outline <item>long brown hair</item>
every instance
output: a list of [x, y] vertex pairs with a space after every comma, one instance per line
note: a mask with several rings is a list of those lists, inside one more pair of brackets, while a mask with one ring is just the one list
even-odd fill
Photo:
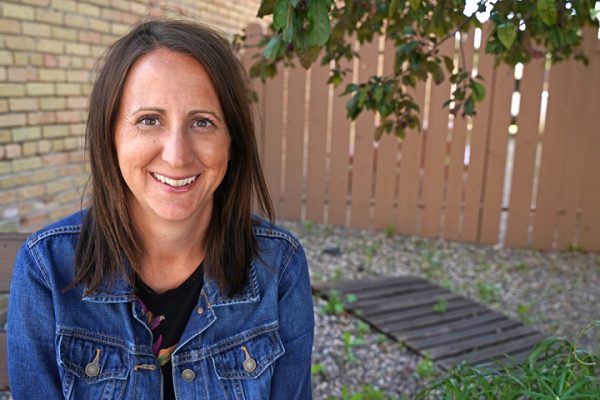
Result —
[[76, 276], [73, 285], [84, 283], [88, 292], [92, 292], [105, 282], [110, 282], [120, 275], [131, 281], [139, 271], [144, 249], [139, 236], [135, 231], [128, 208], [128, 189], [119, 169], [115, 146], [114, 125], [126, 77], [133, 63], [141, 56], [159, 48], [164, 48], [195, 57], [208, 73], [218, 96], [231, 140], [231, 156], [225, 177], [214, 194], [213, 212], [205, 240], [206, 252], [204, 263], [204, 273], [217, 281], [222, 292], [231, 296], [242, 291], [252, 257], [257, 254], [257, 242], [253, 233], [252, 202], [254, 197], [258, 209], [272, 222], [275, 215], [260, 165], [255, 137], [249, 85], [246, 73], [226, 40], [213, 30], [201, 24], [181, 21], [154, 20], [139, 24], [109, 48], [99, 70], [90, 98], [90, 107], [86, 130], [86, 142], [90, 157], [92, 181], [91, 206], [83, 224], [75, 255]]

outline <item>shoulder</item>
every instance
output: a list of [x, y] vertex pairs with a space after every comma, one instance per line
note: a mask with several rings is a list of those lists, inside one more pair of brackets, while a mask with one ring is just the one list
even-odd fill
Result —
[[292, 250], [296, 250], [301, 247], [300, 243], [297, 237], [290, 232], [260, 217], [254, 215], [252, 216], [253, 222], [253, 232], [260, 246], [262, 242], [271, 241], [279, 242], [281, 245], [290, 247]]
[[51, 241], [55, 239], [65, 238], [70, 239], [76, 239], [80, 232], [83, 221], [87, 214], [87, 210], [83, 210], [72, 214], [47, 226], [32, 234], [26, 239], [25, 245], [30, 248], [34, 247], [44, 242]]

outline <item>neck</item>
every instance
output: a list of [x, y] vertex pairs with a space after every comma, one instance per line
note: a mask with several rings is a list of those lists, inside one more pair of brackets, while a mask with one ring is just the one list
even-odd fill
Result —
[[151, 221], [139, 217], [136, 221], [136, 229], [142, 242], [144, 250], [140, 272], [140, 276], [144, 283], [159, 293], [178, 287], [193, 273], [203, 260], [205, 255], [205, 239], [210, 219], [210, 215], [202, 219], [192, 218], [185, 221]]

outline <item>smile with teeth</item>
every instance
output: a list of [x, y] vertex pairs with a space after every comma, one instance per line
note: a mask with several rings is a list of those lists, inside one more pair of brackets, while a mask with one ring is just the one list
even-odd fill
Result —
[[180, 187], [188, 185], [195, 181], [198, 175], [197, 175], [179, 180], [174, 180], [156, 173], [152, 173], [153, 176], [158, 180], [163, 183], [173, 187]]

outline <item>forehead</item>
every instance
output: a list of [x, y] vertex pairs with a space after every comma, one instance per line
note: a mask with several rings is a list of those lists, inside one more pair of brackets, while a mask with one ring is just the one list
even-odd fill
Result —
[[183, 103], [197, 101], [216, 108], [219, 104], [218, 95], [208, 73], [204, 67], [195, 57], [163, 48], [159, 48], [143, 55], [134, 62], [127, 74], [122, 93], [124, 103], [135, 102], [135, 103], [153, 101], [165, 102], [176, 101]]

